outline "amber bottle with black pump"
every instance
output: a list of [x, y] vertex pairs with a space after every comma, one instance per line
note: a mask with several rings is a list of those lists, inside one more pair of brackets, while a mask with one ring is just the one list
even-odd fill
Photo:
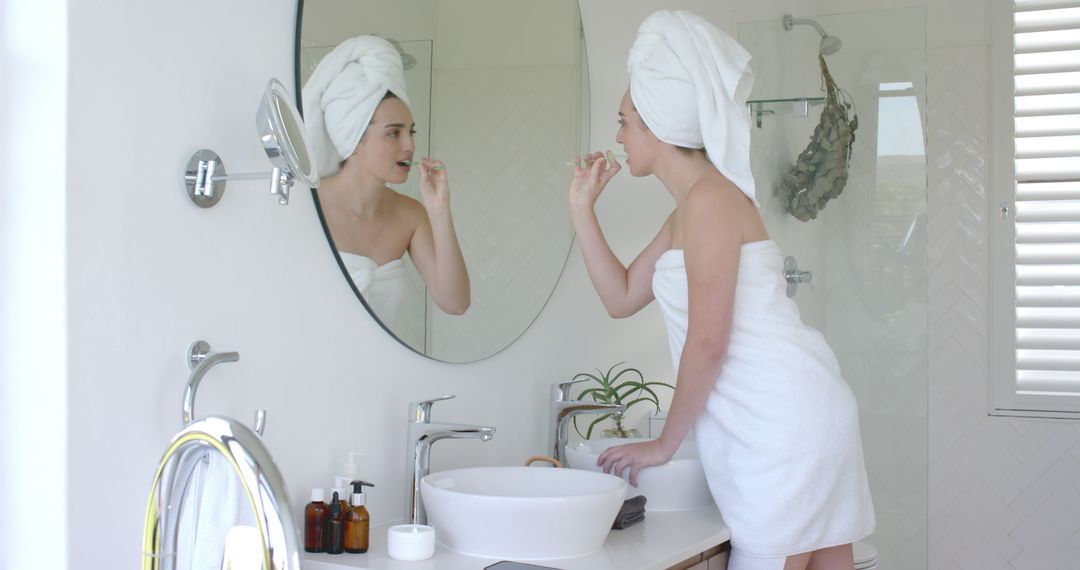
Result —
[[369, 544], [370, 516], [366, 508], [366, 499], [363, 493], [363, 486], [375, 487], [374, 485], [365, 481], [356, 480], [351, 482], [353, 489], [351, 506], [344, 518], [344, 548], [347, 553], [364, 553], [368, 550]]
[[325, 542], [327, 554], [339, 554], [343, 552], [344, 548], [344, 538], [343, 515], [338, 494], [336, 491], [333, 495], [330, 507], [330, 516], [326, 526], [327, 534]]

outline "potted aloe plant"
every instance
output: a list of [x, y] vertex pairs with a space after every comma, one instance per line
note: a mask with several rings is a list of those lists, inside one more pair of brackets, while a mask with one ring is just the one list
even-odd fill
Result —
[[[637, 404], [648, 403], [660, 411], [659, 397], [653, 387], [664, 387], [674, 390], [673, 386], [664, 382], [656, 381], [646, 381], [641, 371], [635, 368], [629, 367], [616, 371], [625, 362], [621, 362], [609, 368], [606, 373], [596, 369], [597, 374], [587, 373], [578, 373], [572, 380], [591, 380], [595, 385], [583, 383], [587, 387], [578, 394], [577, 400], [589, 399], [599, 403], [623, 405], [626, 411]], [[615, 427], [604, 428], [601, 433], [602, 437], [618, 437], [623, 438], [640, 437], [640, 433], [635, 429], [626, 429], [623, 424], [625, 413], [621, 415], [611, 413], [598, 416], [589, 423], [583, 435], [578, 424], [578, 416], [574, 417], [575, 430], [585, 439], [590, 439], [596, 426], [605, 420], [612, 419]]]

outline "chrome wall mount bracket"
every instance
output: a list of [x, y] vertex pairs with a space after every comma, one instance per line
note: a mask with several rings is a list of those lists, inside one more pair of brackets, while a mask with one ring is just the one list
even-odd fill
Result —
[[194, 153], [188, 162], [185, 172], [185, 182], [189, 196], [194, 203], [203, 208], [212, 207], [219, 201], [224, 193], [227, 180], [259, 180], [270, 177], [270, 194], [279, 197], [279, 204], [288, 205], [289, 193], [295, 178], [290, 170], [276, 167], [269, 173], [262, 172], [254, 173], [227, 174], [223, 161], [213, 150], [201, 149]]
[[224, 163], [216, 153], [208, 149], [200, 149], [194, 153], [187, 163], [185, 174], [185, 183], [189, 198], [197, 205], [202, 208], [208, 208], [214, 206], [221, 198], [225, 191], [225, 180], [227, 176]]
[[261, 143], [273, 168], [270, 172], [227, 174], [223, 161], [214, 151], [207, 149], [197, 150], [189, 160], [184, 175], [185, 183], [189, 197], [198, 207], [207, 208], [214, 206], [224, 193], [226, 180], [264, 180], [270, 176], [270, 194], [278, 197], [279, 204], [288, 204], [290, 190], [295, 181], [310, 187], [318, 187], [319, 177], [312, 156], [312, 150], [301, 118], [284, 86], [277, 79], [270, 79], [256, 114], [256, 127], [259, 133]]

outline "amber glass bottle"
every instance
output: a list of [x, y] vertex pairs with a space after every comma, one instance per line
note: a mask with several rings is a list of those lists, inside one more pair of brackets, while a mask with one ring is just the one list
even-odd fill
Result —
[[345, 529], [344, 548], [347, 553], [364, 553], [368, 550], [369, 542], [370, 517], [365, 505], [365, 496], [361, 493], [352, 493], [352, 505], [345, 517]]
[[306, 552], [325, 552], [326, 523], [330, 515], [330, 509], [326, 503], [323, 489], [313, 489], [311, 495], [311, 502], [305, 507], [305, 542], [304, 547]]
[[335, 487], [331, 490], [338, 498], [338, 502], [340, 506], [340, 510], [342, 517], [346, 514], [350, 506], [350, 499], [349, 487]]
[[335, 491], [330, 507], [330, 515], [327, 522], [325, 544], [326, 542], [326, 553], [331, 554], [339, 554], [343, 552], [344, 529], [343, 526], [343, 515], [341, 512], [338, 494]]

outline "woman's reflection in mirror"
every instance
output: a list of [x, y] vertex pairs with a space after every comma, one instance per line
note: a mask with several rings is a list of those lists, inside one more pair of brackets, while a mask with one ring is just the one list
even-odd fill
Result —
[[[452, 220], [447, 172], [444, 163], [427, 157], [415, 161], [415, 126], [407, 96], [400, 53], [387, 40], [373, 36], [360, 36], [344, 41], [322, 60], [303, 89], [305, 120], [319, 163], [321, 183], [317, 191], [323, 214], [337, 249], [356, 286], [377, 316], [393, 329], [405, 288], [404, 253], [409, 255], [435, 304], [448, 314], [462, 315], [470, 305], [470, 283]], [[387, 184], [404, 184], [413, 168], [419, 170], [420, 201], [391, 190]]]

